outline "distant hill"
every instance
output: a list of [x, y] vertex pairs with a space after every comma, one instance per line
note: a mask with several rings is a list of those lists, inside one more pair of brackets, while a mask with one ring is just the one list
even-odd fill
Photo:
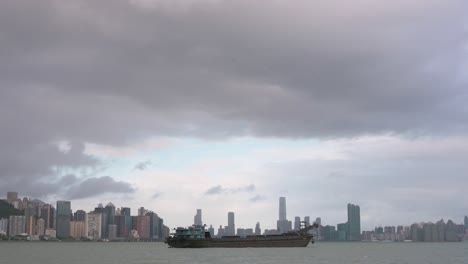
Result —
[[16, 209], [11, 205], [5, 201], [4, 200], [0, 200], [0, 219], [3, 218], [7, 218], [11, 215], [22, 215], [24, 214], [23, 211]]

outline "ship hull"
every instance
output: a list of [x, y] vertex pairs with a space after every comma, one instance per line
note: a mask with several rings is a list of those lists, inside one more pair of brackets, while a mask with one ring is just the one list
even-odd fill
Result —
[[169, 238], [165, 241], [170, 247], [179, 248], [245, 248], [252, 247], [250, 248], [263, 247], [305, 247], [309, 244], [312, 239], [312, 236], [299, 236], [295, 237], [285, 236], [279, 236], [281, 237], [269, 238], [271, 237], [259, 238], [199, 238], [201, 239], [193, 238], [184, 239], [176, 238]]

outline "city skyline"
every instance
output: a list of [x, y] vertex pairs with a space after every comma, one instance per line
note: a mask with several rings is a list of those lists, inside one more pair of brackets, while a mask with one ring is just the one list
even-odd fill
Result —
[[[279, 205], [277, 208], [277, 220], [270, 219], [264, 223], [257, 221], [252, 224], [243, 222], [238, 226], [241, 228], [254, 228], [257, 223], [261, 223], [264, 230], [277, 230], [280, 219], [289, 227], [285, 228], [288, 230], [296, 229], [298, 216], [300, 221], [304, 221], [308, 224], [312, 223], [309, 214], [302, 215], [294, 214], [292, 220], [287, 219], [286, 197], [279, 197]], [[202, 209], [196, 209], [196, 214], [192, 217], [192, 221], [185, 219], [181, 221], [188, 223], [184, 225], [175, 225], [172, 227], [181, 226], [188, 226], [202, 222], [202, 224], [207, 224], [207, 229], [211, 224], [214, 228], [218, 226], [229, 227], [230, 223], [234, 223], [234, 227], [230, 230], [226, 228], [225, 232], [236, 233], [235, 216], [235, 212], [230, 212], [226, 211], [228, 217], [218, 223], [210, 222], [204, 222], [202, 215]], [[325, 225], [340, 225], [340, 222], [346, 220], [345, 223], [349, 223], [350, 218], [362, 225], [360, 218], [360, 206], [348, 203], [347, 208], [343, 208], [342, 220], [335, 222], [330, 222], [325, 219]], [[116, 208], [112, 202], [108, 202], [105, 208], [100, 201], [94, 205], [88, 205], [87, 207], [75, 209], [70, 205], [70, 211], [74, 212], [76, 218], [76, 213], [80, 211], [85, 212], [91, 212], [101, 206], [103, 210], [110, 210], [108, 213], [115, 215]], [[140, 206], [133, 209], [125, 206], [118, 208], [121, 215], [129, 215], [130, 211], [137, 212], [137, 216], [146, 214], [147, 210]], [[395, 223], [379, 223], [373, 226], [359, 227], [354, 227], [360, 231], [371, 230], [377, 227], [389, 225], [395, 226]], [[397, 221], [396, 226], [400, 225], [407, 226], [424, 222], [423, 219], [406, 222]], [[52, 208], [46, 207], [45, 211], [53, 215], [56, 211], [59, 203], [68, 203], [71, 201], [59, 201], [54, 202], [57, 206]], [[11, 194], [13, 199], [20, 199], [20, 195], [16, 192], [11, 191], [6, 194], [4, 200], [8, 202]], [[462, 223], [468, 227], [468, 217], [464, 215], [459, 220], [454, 218], [454, 221]], [[115, 220], [113, 217], [108, 216], [103, 225], [113, 224]], [[344, 230], [347, 238], [350, 231], [348, 225], [346, 225]], [[447, 217], [442, 217], [433, 219], [435, 221], [442, 219], [450, 219]], [[322, 217], [316, 214], [316, 220], [322, 221]], [[42, 202], [49, 206], [52, 204], [35, 199], [37, 201]], [[3, 199], [0, 192], [0, 200]], [[145, 209], [144, 212], [139, 210]], [[103, 233], [107, 235], [105, 230]], [[65, 233], [70, 232], [67, 230]]]
[[117, 1], [57, 0], [26, 1], [0, 0], [2, 43], [0, 50], [0, 194], [16, 189], [23, 195], [49, 202], [73, 200], [73, 209], [92, 210], [96, 202], [122, 204], [136, 211], [142, 204], [155, 209], [175, 226], [187, 226], [193, 222], [194, 210], [202, 208], [205, 222], [226, 225], [226, 212], [235, 212], [236, 226], [253, 226], [258, 222], [266, 229], [276, 229], [278, 197], [288, 197], [288, 221], [299, 215], [320, 216], [324, 224], [347, 222], [345, 205], [350, 202], [361, 207], [361, 228], [370, 229], [377, 225], [405, 224], [422, 219], [452, 219], [459, 224], [468, 210], [468, 198], [466, 194], [468, 163], [468, 114], [466, 104], [468, 97], [468, 57], [466, 33], [468, 0], [357, 1], [317, 0], [272, 1], [254, 0], [121, 0]]

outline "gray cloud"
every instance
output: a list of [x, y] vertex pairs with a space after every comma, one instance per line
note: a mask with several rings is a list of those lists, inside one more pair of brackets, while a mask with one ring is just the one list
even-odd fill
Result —
[[163, 194], [161, 192], [157, 192], [151, 197], [154, 199], [160, 198], [159, 197]]
[[138, 170], [143, 171], [147, 169], [148, 167], [152, 165], [152, 161], [150, 160], [146, 160], [148, 161], [143, 161], [136, 164], [134, 168], [134, 170]]
[[220, 185], [214, 186], [205, 191], [205, 195], [209, 195], [228, 194], [232, 194], [242, 192], [251, 192], [255, 191], [255, 185], [252, 184], [244, 186], [229, 188], [224, 188]]
[[257, 195], [248, 199], [250, 200], [248, 201], [253, 202], [257, 202], [262, 201], [266, 199], [264, 196], [260, 195]]
[[87, 179], [80, 183], [76, 185], [71, 187], [68, 191], [66, 195], [68, 199], [79, 199], [98, 196], [107, 193], [133, 193], [135, 190], [130, 184], [122, 181], [117, 181], [109, 176], [99, 177], [91, 178]]

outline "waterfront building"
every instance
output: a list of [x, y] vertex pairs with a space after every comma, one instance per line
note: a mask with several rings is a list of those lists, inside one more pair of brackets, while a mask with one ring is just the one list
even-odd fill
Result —
[[113, 224], [109, 224], [111, 225], [108, 225], [108, 239], [111, 240], [116, 240], [117, 238], [117, 225]]
[[260, 224], [261, 223], [257, 222], [255, 228], [255, 235], [261, 235], [261, 231]]
[[315, 221], [315, 222], [318, 226], [315, 231], [316, 231], [316, 239], [319, 241], [323, 240], [322, 234], [322, 230], [321, 219], [320, 217], [317, 217]]
[[13, 236], [20, 235], [25, 233], [26, 217], [24, 216], [10, 216], [8, 221], [9, 225], [8, 230], [8, 234], [9, 236]]
[[218, 229], [217, 236], [217, 237], [221, 237], [225, 236], [225, 230], [222, 226], [221, 224]]
[[0, 234], [7, 235], [8, 233], [8, 219], [6, 218], [2, 218], [4, 219], [0, 219]]
[[56, 230], [54, 229], [46, 229], [45, 232], [45, 236], [51, 238], [56, 238]]
[[[124, 215], [120, 214], [122, 215], [116, 215], [115, 218], [115, 223], [117, 226], [117, 237], [122, 238], [129, 238], [131, 234], [132, 226], [132, 217], [129, 215]], [[122, 214], [122, 209], [121, 212]]]
[[227, 226], [225, 231], [225, 235], [232, 236], [236, 235], [235, 234], [236, 229], [235, 228], [235, 217], [234, 212], [228, 212], [228, 226]]
[[26, 221], [25, 229], [25, 233], [29, 234], [30, 235], [34, 235], [35, 233], [35, 222], [37, 218], [37, 208], [31, 204], [29, 204], [24, 210], [24, 214]]
[[445, 241], [445, 235], [446, 223], [445, 225], [443, 218], [436, 223], [436, 227], [437, 239], [434, 239], [434, 241], [442, 242]]
[[197, 212], [195, 216], [194, 217], [194, 225], [196, 226], [200, 226], [204, 225], [202, 223], [202, 211], [201, 209], [197, 209]]
[[459, 241], [456, 229], [456, 225], [452, 220], [448, 220], [447, 225], [446, 223], [445, 241], [450, 242], [455, 242]]
[[66, 238], [70, 236], [70, 224], [71, 206], [71, 202], [69, 201], [57, 201], [56, 220], [56, 234], [58, 238]]
[[337, 232], [335, 226], [332, 226], [328, 225], [323, 227], [323, 240], [328, 241], [333, 241], [337, 240]]
[[101, 233], [102, 223], [102, 213], [96, 212], [90, 212], [87, 217], [88, 221], [88, 232], [87, 236], [91, 239], [100, 239], [102, 235]]
[[340, 241], [346, 241], [347, 239], [347, 229], [348, 231], [347, 225], [349, 224], [345, 223], [342, 223], [337, 225], [337, 240]]
[[100, 238], [103, 239], [107, 237], [107, 235], [105, 231], [106, 230], [108, 225], [107, 222], [107, 215], [106, 211], [101, 203], [100, 204], [99, 202], [98, 207], [97, 206], [94, 210], [95, 213], [99, 213], [101, 218], [100, 222], [101, 224], [100, 232], [101, 236]]
[[150, 239], [150, 216], [137, 216], [136, 219], [136, 229], [138, 232], [140, 240], [141, 239]]
[[348, 217], [347, 228], [347, 232], [346, 236], [348, 241], [359, 241], [360, 239], [361, 230], [360, 215], [360, 207], [357, 205], [352, 204], [348, 204]]
[[163, 233], [163, 219], [159, 217], [156, 213], [152, 212], [148, 212], [146, 215], [150, 217], [150, 238], [153, 240], [161, 240], [164, 238]]
[[464, 219], [464, 225], [465, 233], [468, 234], [468, 216], [465, 216]]
[[109, 202], [105, 207], [103, 217], [105, 217], [105, 226], [103, 230], [102, 230], [104, 234], [104, 238], [109, 238], [108, 230], [109, 230], [108, 226], [111, 225], [113, 225], [115, 220], [115, 214], [116, 210], [115, 207], [112, 202]]
[[36, 230], [35, 235], [40, 236], [46, 235], [45, 234], [46, 227], [45, 224], [45, 220], [41, 218], [39, 218], [38, 220], [37, 218], [36, 224], [36, 228], [35, 228]]
[[87, 237], [86, 222], [84, 221], [71, 221], [70, 224], [70, 236], [74, 238], [83, 238]]

